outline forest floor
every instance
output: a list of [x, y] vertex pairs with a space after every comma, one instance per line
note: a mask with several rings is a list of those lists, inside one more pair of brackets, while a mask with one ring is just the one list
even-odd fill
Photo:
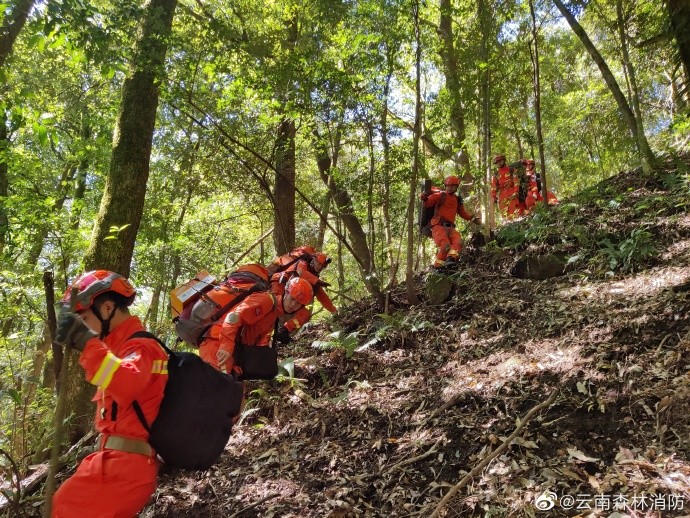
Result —
[[[368, 299], [343, 308], [336, 318], [309, 326], [281, 354], [294, 358], [294, 375], [269, 382], [253, 382], [244, 417], [235, 428], [221, 461], [207, 472], [162, 470], [159, 487], [142, 517], [373, 517], [454, 516], [690, 516], [690, 193], [687, 182], [690, 159], [685, 157], [651, 180], [635, 172], [621, 173], [547, 213], [537, 214], [502, 229], [497, 243], [464, 249], [460, 268], [447, 279], [455, 286], [450, 300], [437, 306], [425, 301], [426, 271], [417, 280], [421, 305], [408, 305], [403, 285], [394, 292], [391, 315], [386, 316]], [[541, 281], [516, 278], [510, 274], [518, 257], [556, 253], [569, 260], [565, 275]], [[437, 510], [440, 501], [471, 470], [497, 451], [520, 424], [518, 435]], [[525, 420], [525, 414], [554, 395], [555, 400]], [[330, 334], [343, 329], [339, 340]]]
[[[690, 160], [673, 164], [659, 177], [645, 181], [637, 171], [619, 174], [578, 197], [561, 203], [545, 223], [526, 219], [515, 228], [540, 227], [535, 238], [508, 248], [465, 249], [460, 269], [449, 278], [456, 285], [451, 299], [442, 305], [407, 305], [403, 287], [394, 296], [394, 313], [383, 317], [369, 300], [345, 308], [335, 320], [308, 328], [282, 353], [295, 359], [294, 377], [255, 385], [247, 407], [251, 410], [234, 431], [222, 460], [208, 472], [164, 472], [154, 501], [143, 515], [161, 517], [385, 517], [430, 516], [450, 489], [511, 435], [527, 412], [557, 391], [554, 402], [527, 421], [514, 440], [438, 510], [438, 516], [690, 516], [690, 194], [685, 181]], [[571, 258], [565, 275], [541, 281], [514, 278], [509, 272], [518, 255], [564, 253]], [[326, 336], [336, 328], [348, 331], [340, 341]], [[426, 273], [418, 278], [419, 296], [423, 297]], [[616, 263], [617, 273], [607, 271]]]

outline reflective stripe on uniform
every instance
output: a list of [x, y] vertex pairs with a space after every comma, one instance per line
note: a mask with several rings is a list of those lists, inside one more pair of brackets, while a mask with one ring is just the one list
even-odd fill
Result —
[[105, 390], [108, 387], [115, 373], [120, 367], [122, 360], [109, 351], [107, 353], [96, 373], [93, 378], [88, 382]]
[[299, 320], [295, 318], [296, 319], [292, 319], [291, 321], [294, 325], [293, 331], [299, 329], [301, 326]]
[[152, 374], [168, 374], [168, 369], [167, 371], [168, 364], [168, 360], [154, 360], [152, 366], [152, 371], [151, 369]]

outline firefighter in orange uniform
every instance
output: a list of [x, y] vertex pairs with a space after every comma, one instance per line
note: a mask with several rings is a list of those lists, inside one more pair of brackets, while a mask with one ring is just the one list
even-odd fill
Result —
[[[540, 176], [539, 172], [535, 170], [535, 161], [531, 159], [526, 159], [528, 160], [523, 160], [527, 173], [533, 180], [533, 186], [531, 186], [536, 192], [536, 201], [543, 201], [543, 196], [541, 190], [542, 185]], [[549, 205], [553, 205], [558, 204], [558, 199], [552, 192], [547, 190], [547, 199]]]
[[[269, 272], [273, 272], [280, 267], [285, 269], [271, 275], [272, 291], [276, 294], [282, 294], [286, 283], [295, 276], [307, 280], [312, 286], [315, 297], [325, 309], [334, 315], [338, 311], [324, 288], [330, 285], [326, 282], [320, 279], [320, 273], [330, 264], [331, 260], [326, 254], [316, 251], [312, 246], [302, 246], [285, 255], [276, 258], [268, 268]], [[306, 321], [300, 323], [304, 325]]]
[[516, 170], [512, 167], [506, 164], [506, 156], [501, 154], [496, 156], [493, 162], [498, 168], [492, 179], [491, 188], [491, 196], [494, 203], [506, 218], [511, 219], [517, 216], [520, 212], [519, 191], [519, 181]]
[[276, 295], [271, 292], [261, 292], [253, 293], [232, 309], [216, 324], [211, 327], [199, 348], [200, 357], [220, 371], [242, 378], [242, 367], [236, 364], [234, 355], [236, 343], [240, 342], [245, 345], [270, 346], [270, 340], [278, 319], [287, 315], [290, 319], [276, 331], [276, 340], [285, 343], [291, 341], [289, 333], [298, 329], [297, 321], [308, 317], [309, 311], [303, 307], [312, 302], [313, 290], [308, 281], [295, 277], [286, 284], [284, 294]]
[[95, 426], [100, 433], [99, 450], [88, 456], [81, 462], [73, 476], [63, 483], [54, 496], [52, 503], [52, 518], [73, 518], [79, 516], [98, 518], [113, 517], [128, 518], [136, 516], [143, 508], [155, 490], [158, 467], [155, 452], [148, 443], [148, 434], [133, 409], [132, 402], [137, 400], [148, 423], [156, 419], [167, 379], [167, 354], [153, 338], [133, 337], [135, 333], [145, 331], [141, 321], [129, 313], [128, 307], [133, 301], [136, 293], [129, 281], [120, 275], [106, 270], [98, 270], [85, 273], [75, 280], [72, 286], [78, 289], [74, 313], [70, 309], [71, 288], [62, 298], [63, 308], [57, 327], [56, 341], [80, 351], [79, 362], [85, 371], [87, 381], [98, 387], [94, 400], [97, 406]]
[[479, 218], [471, 214], [465, 209], [462, 199], [456, 193], [459, 186], [459, 177], [450, 175], [444, 181], [445, 191], [420, 194], [426, 208], [435, 207], [434, 215], [430, 221], [432, 237], [439, 248], [436, 257], [433, 267], [437, 268], [443, 266], [447, 259], [451, 261], [457, 261], [462, 247], [461, 237], [455, 226], [456, 215], [460, 215], [464, 219], [476, 223], [480, 222]]

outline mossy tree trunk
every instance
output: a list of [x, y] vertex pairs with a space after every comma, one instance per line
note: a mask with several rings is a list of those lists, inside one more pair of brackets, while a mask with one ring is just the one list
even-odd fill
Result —
[[285, 118], [279, 126], [275, 157], [275, 184], [273, 196], [274, 202], [274, 227], [273, 238], [276, 255], [280, 256], [289, 252], [295, 248], [295, 185], [296, 177], [295, 154], [295, 143], [296, 129], [294, 120]]
[[683, 67], [685, 81], [684, 82], [685, 93], [684, 97], [687, 101], [690, 97], [690, 58], [690, 2], [687, 0], [666, 0], [665, 2], [669, 15], [672, 29], [675, 37], [681, 63]]
[[[134, 246], [143, 210], [150, 165], [150, 159], [159, 95], [159, 87], [177, 0], [151, 0], [144, 6], [140, 26], [129, 71], [123, 83], [120, 107], [114, 133], [110, 167], [98, 215], [95, 222], [90, 246], [84, 258], [84, 269], [107, 269], [129, 276]], [[91, 402], [93, 388], [84, 382], [82, 369], [72, 367], [67, 384], [67, 412], [73, 414], [73, 426], [69, 433], [72, 439], [82, 436], [90, 429], [93, 410]]]
[[450, 99], [450, 124], [454, 138], [454, 150], [459, 150], [454, 154], [462, 172], [463, 190], [462, 195], [467, 196], [468, 185], [472, 185], [473, 179], [470, 168], [469, 155], [466, 140], [465, 110], [463, 105], [459, 67], [454, 42], [453, 19], [453, 9], [451, 0], [439, 0], [440, 17], [437, 30], [440, 40], [439, 52], [443, 66], [446, 90]]

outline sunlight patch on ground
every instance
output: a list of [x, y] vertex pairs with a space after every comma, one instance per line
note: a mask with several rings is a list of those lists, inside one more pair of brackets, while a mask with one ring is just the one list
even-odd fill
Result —
[[668, 267], [666, 268], [656, 268], [639, 274], [633, 275], [623, 280], [615, 280], [596, 283], [584, 283], [557, 291], [557, 295], [564, 298], [582, 297], [602, 302], [615, 298], [628, 299], [632, 297], [653, 297], [663, 290], [690, 282], [690, 267]]
[[690, 228], [690, 214], [685, 214], [676, 218], [674, 224], [679, 227], [681, 227]]
[[496, 394], [507, 382], [514, 381], [522, 384], [525, 378], [534, 378], [545, 372], [563, 375], [588, 363], [589, 360], [582, 357], [580, 346], [574, 345], [565, 348], [562, 342], [549, 340], [541, 341], [526, 341], [524, 354], [516, 353], [498, 352], [481, 359], [464, 364], [450, 363], [440, 372], [450, 380], [443, 392], [443, 399], [447, 401], [466, 393], [477, 392], [487, 397]]
[[662, 260], [667, 261], [671, 259], [676, 258], [679, 256], [687, 256], [690, 251], [690, 240], [680, 240], [682, 241], [677, 241], [671, 244], [660, 256]]
[[375, 409], [383, 414], [391, 414], [399, 411], [402, 404], [406, 402], [406, 397], [410, 392], [422, 390], [425, 383], [424, 379], [421, 375], [415, 374], [409, 376], [399, 377], [393, 385], [393, 380], [389, 383], [379, 383], [372, 386], [368, 383], [359, 383], [351, 385], [348, 392], [347, 402], [350, 407], [366, 408], [370, 407]]

